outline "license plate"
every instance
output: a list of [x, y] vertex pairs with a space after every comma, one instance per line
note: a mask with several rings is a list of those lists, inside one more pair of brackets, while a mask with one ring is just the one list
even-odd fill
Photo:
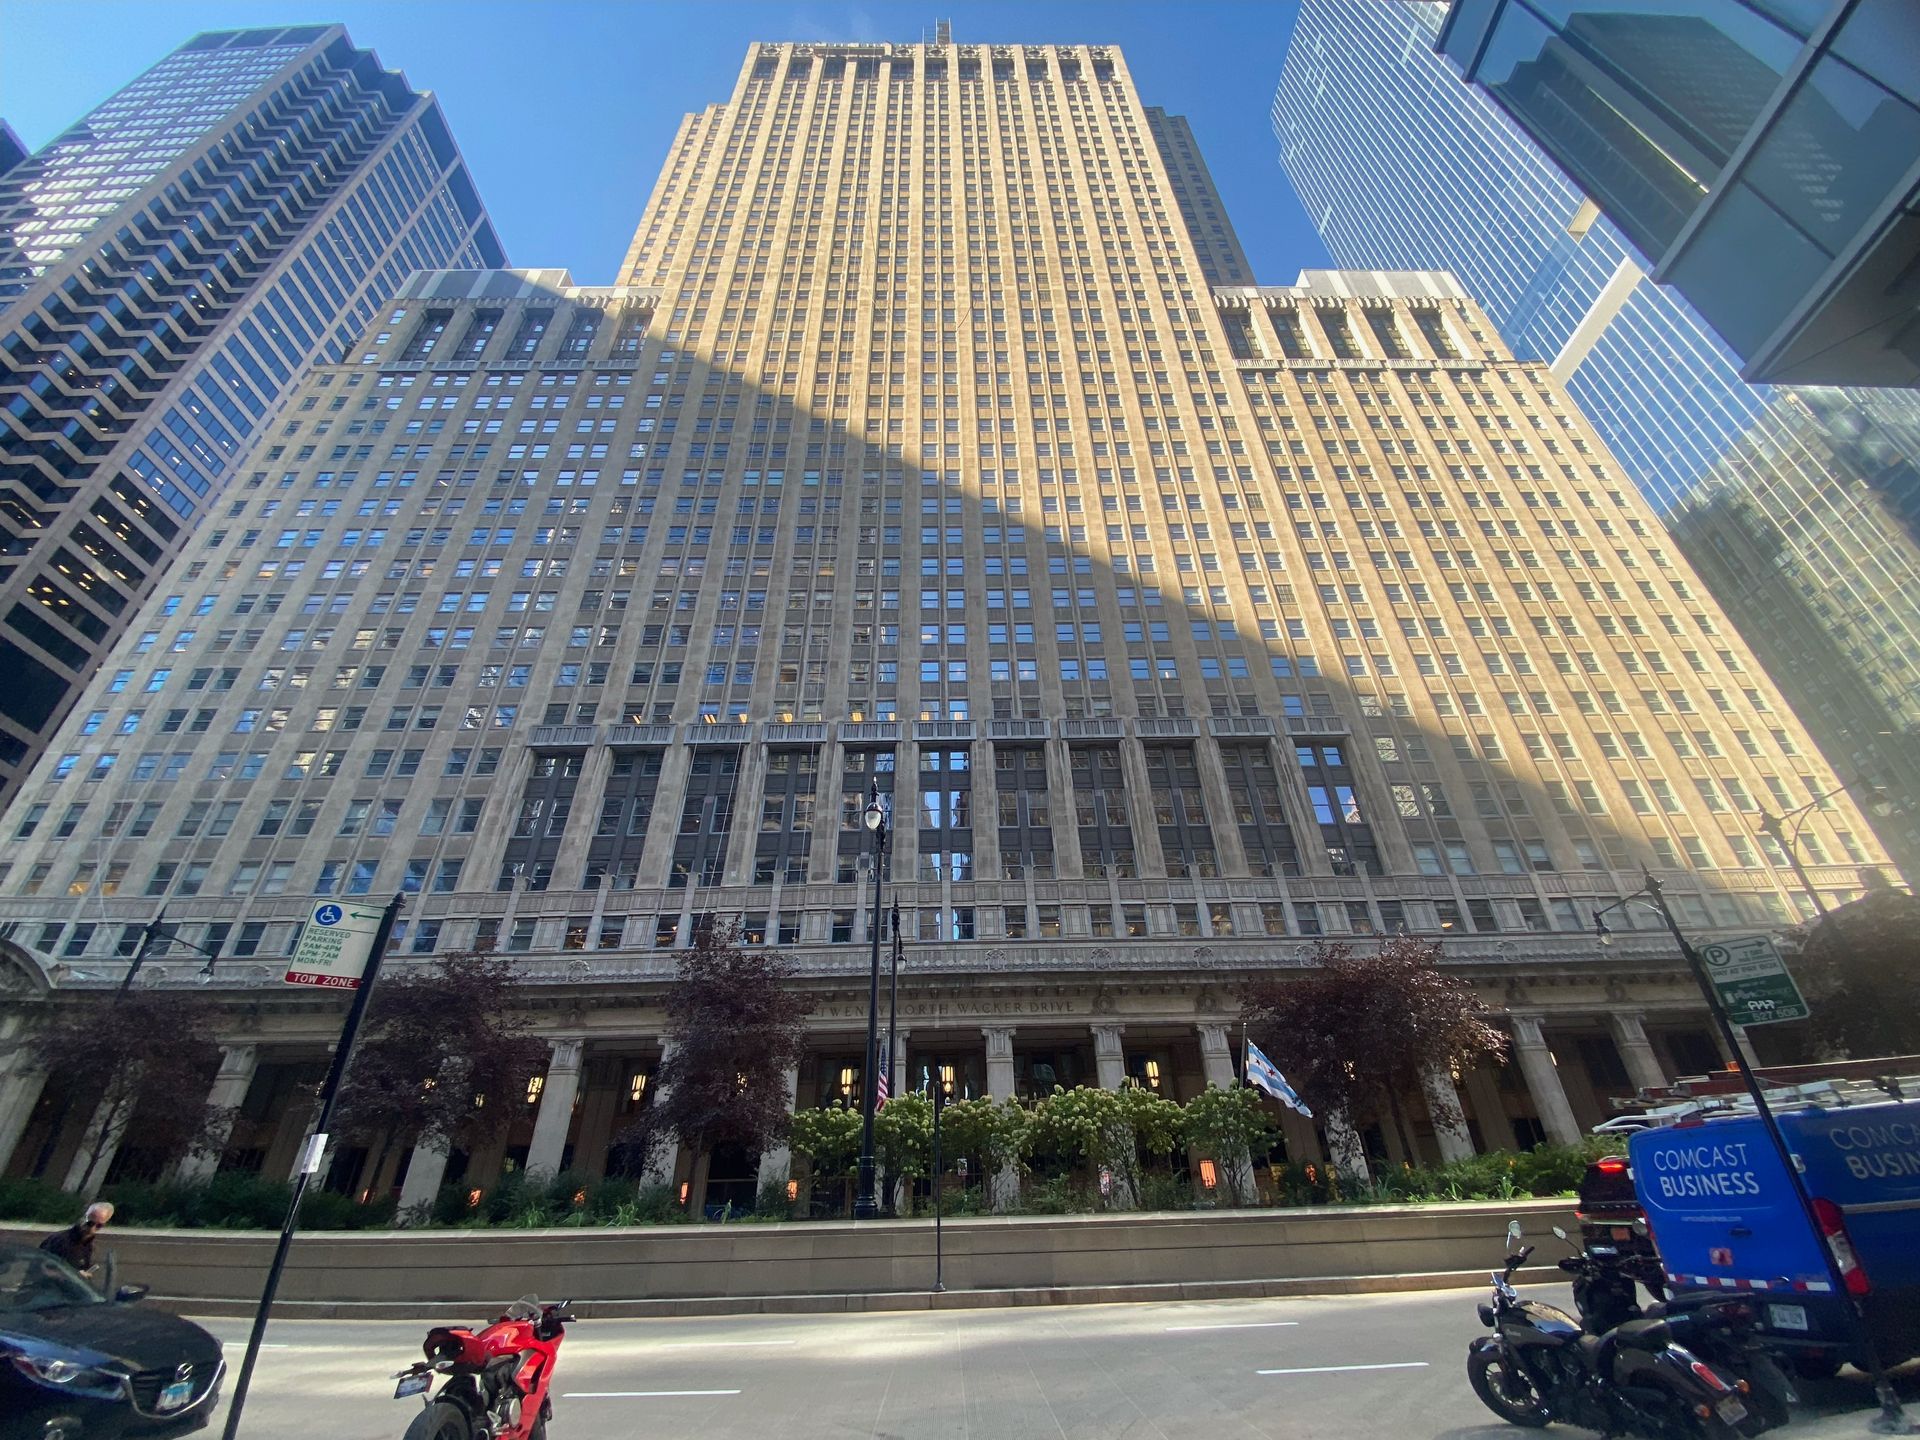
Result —
[[1624, 1241], [1632, 1237], [1632, 1231], [1630, 1227], [1613, 1227], [1611, 1231], [1612, 1238]]
[[1738, 1424], [1747, 1417], [1748, 1411], [1742, 1402], [1736, 1397], [1727, 1397], [1716, 1403], [1715, 1410], [1717, 1415], [1724, 1422], [1730, 1425]]
[[1810, 1330], [1806, 1307], [1795, 1305], [1769, 1304], [1767, 1308], [1770, 1323], [1774, 1329], [1792, 1330], [1804, 1332]]
[[401, 1377], [395, 1391], [394, 1398], [401, 1399], [423, 1394], [430, 1388], [431, 1378], [429, 1374], [423, 1373]]
[[161, 1390], [157, 1400], [157, 1410], [164, 1412], [178, 1409], [190, 1403], [193, 1397], [193, 1386], [191, 1380], [170, 1383]]

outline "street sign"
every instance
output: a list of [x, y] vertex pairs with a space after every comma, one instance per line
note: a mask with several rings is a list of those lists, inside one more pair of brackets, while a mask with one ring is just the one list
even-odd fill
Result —
[[1771, 940], [1763, 935], [1703, 945], [1698, 952], [1732, 1024], [1743, 1027], [1805, 1019], [1811, 1011]]
[[316, 903], [301, 933], [284, 979], [284, 983], [329, 988], [358, 989], [384, 911], [352, 903], [325, 901]]

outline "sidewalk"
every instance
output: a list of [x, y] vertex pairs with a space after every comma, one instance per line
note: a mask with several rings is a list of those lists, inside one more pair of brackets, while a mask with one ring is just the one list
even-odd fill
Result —
[[[1798, 1440], [1855, 1440], [1873, 1434], [1868, 1425], [1879, 1414], [1868, 1377], [1849, 1370], [1832, 1381], [1816, 1382], [1795, 1381], [1802, 1403], [1795, 1407], [1793, 1423], [1772, 1433]], [[1910, 1421], [1920, 1426], [1920, 1361], [1899, 1368], [1895, 1373], [1895, 1385]]]

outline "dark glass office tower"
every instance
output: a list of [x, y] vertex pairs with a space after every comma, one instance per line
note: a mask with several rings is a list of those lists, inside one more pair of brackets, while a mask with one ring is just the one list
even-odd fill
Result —
[[[352, 339], [413, 270], [454, 264], [497, 267], [505, 258], [437, 104], [332, 25], [199, 34], [38, 152], [0, 173], [0, 674], [0, 802], [7, 798], [87, 676], [171, 560], [215, 509], [236, 457], [263, 433], [281, 399], [310, 362], [342, 360]], [[301, 448], [353, 466], [358, 448], [343, 433]], [[295, 459], [294, 447], [260, 447], [259, 464]]]
[[[1546, 361], [1656, 510], [1834, 765], [1848, 775], [1869, 775], [1903, 798], [1920, 795], [1920, 394], [1904, 390], [1750, 385], [1740, 379], [1740, 359], [1680, 295], [1647, 279], [1647, 258], [1513, 121], [1433, 50], [1449, 7], [1444, 3], [1371, 4], [1371, 0], [1307, 0], [1284, 66], [1271, 114], [1281, 163], [1339, 265], [1449, 268], [1456, 273], [1518, 356]], [[1910, 802], [1874, 826], [1907, 874], [1920, 873], [1920, 807]], [[1812, 798], [1803, 791], [1767, 802], [1776, 812]]]
[[1913, 386], [1920, 381], [1920, 223], [1914, 159], [1920, 148], [1920, 9], [1906, 0], [1679, 0], [1652, 7], [1626, 0], [1458, 0], [1441, 31], [1438, 47], [1552, 158], [1651, 261], [1656, 279], [1676, 286], [1743, 360], [1747, 379], [1779, 383]]

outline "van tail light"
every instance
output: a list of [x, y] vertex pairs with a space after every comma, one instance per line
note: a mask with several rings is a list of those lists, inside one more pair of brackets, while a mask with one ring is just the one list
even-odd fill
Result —
[[1628, 1162], [1624, 1157], [1616, 1156], [1606, 1156], [1599, 1159], [1596, 1163], [1596, 1167], [1602, 1174], [1618, 1174], [1625, 1173], [1628, 1169]]
[[1848, 1294], [1857, 1297], [1868, 1295], [1871, 1287], [1867, 1274], [1858, 1259], [1845, 1225], [1840, 1207], [1828, 1199], [1815, 1197], [1812, 1202], [1815, 1217], [1844, 1282]]

